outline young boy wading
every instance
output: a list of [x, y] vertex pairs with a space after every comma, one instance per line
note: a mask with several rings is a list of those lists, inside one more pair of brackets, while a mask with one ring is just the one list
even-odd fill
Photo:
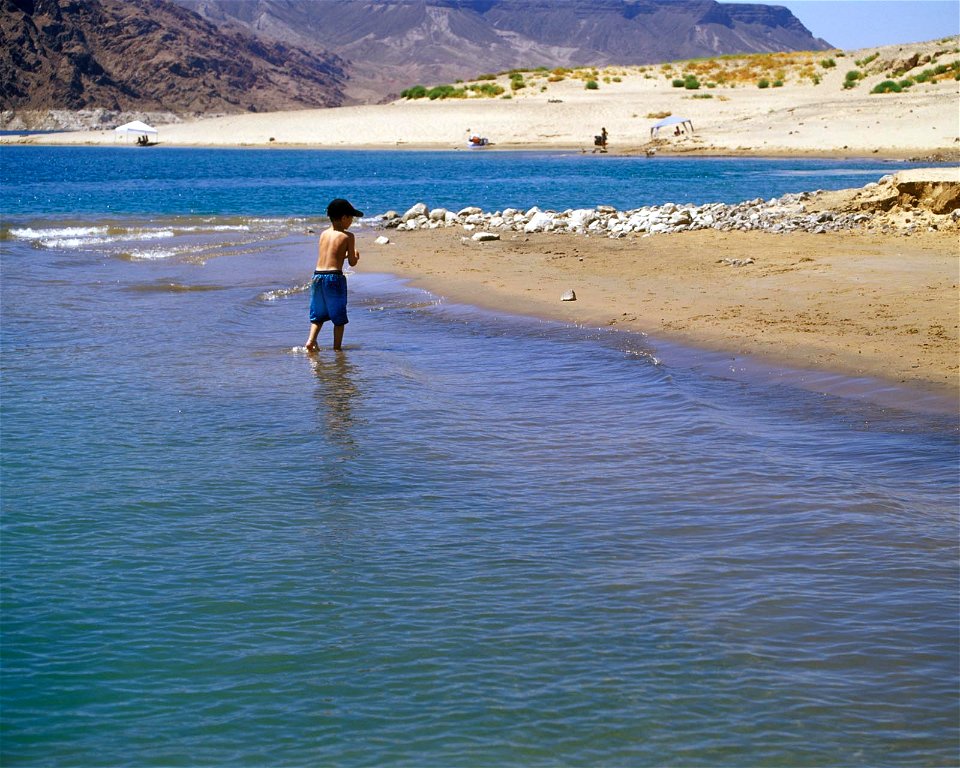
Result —
[[346, 230], [351, 226], [354, 217], [362, 217], [363, 213], [355, 209], [347, 200], [338, 198], [330, 202], [326, 212], [332, 224], [319, 238], [319, 251], [311, 286], [310, 319], [310, 332], [305, 346], [308, 351], [317, 351], [317, 337], [323, 323], [327, 320], [333, 321], [333, 350], [341, 350], [344, 326], [348, 323], [347, 312], [347, 281], [342, 271], [344, 260], [354, 267], [358, 263], [360, 256], [355, 247], [355, 236]]

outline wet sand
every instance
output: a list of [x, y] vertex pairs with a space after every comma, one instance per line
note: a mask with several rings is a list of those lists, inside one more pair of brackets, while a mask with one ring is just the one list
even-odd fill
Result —
[[[781, 364], [907, 384], [956, 399], [958, 395], [958, 245], [956, 232], [923, 231], [909, 236], [851, 231], [827, 234], [699, 231], [620, 239], [569, 234], [504, 232], [500, 241], [476, 243], [457, 227], [430, 231], [388, 232], [391, 244], [374, 244], [378, 232], [361, 231], [357, 238], [362, 257], [358, 270], [394, 273], [453, 302], [582, 325], [615, 328]], [[723, 259], [750, 259], [755, 263], [732, 266]], [[576, 292], [576, 301], [560, 301], [568, 289]]]

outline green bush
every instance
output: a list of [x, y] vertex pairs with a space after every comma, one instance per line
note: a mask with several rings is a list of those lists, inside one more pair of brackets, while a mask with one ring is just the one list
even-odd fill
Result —
[[511, 90], [516, 91], [526, 87], [526, 84], [522, 77], [523, 76], [511, 76]]
[[425, 97], [427, 94], [427, 89], [421, 85], [416, 85], [401, 92], [401, 97], [409, 99], [417, 99]]
[[902, 91], [902, 86], [897, 82], [890, 80], [885, 80], [875, 86], [870, 92], [879, 94], [891, 92], [898, 93]]
[[856, 87], [858, 80], [862, 78], [863, 75], [857, 70], [851, 70], [846, 73], [845, 80], [843, 84], [843, 89], [850, 89]]
[[700, 83], [696, 77], [692, 75], [687, 75], [684, 80], [684, 88], [690, 90], [698, 90], [700, 87]]
[[770, 84], [769, 80], [765, 78], [761, 78], [757, 84], [759, 88], [764, 89], [769, 88]]
[[494, 97], [504, 93], [504, 88], [498, 84], [485, 82], [481, 84], [472, 84], [469, 86], [469, 90], [482, 96], [490, 97]]
[[772, 84], [774, 88], [778, 88], [783, 86], [783, 81], [779, 79], [777, 79]]
[[820, 61], [821, 68], [828, 69], [833, 68], [837, 65], [833, 58], [828, 58]]
[[495, 80], [497, 79], [497, 75], [490, 73], [485, 74], [481, 74], [475, 79], [479, 81]]
[[591, 90], [597, 90], [599, 87], [598, 83], [594, 80], [588, 80], [585, 85], [586, 89]]
[[871, 62], [878, 58], [879, 54], [876, 52], [860, 60], [856, 60], [855, 62], [858, 67], [864, 67]]
[[704, 93], [702, 94], [694, 94], [689, 98], [696, 99], [710, 99], [714, 98], [713, 94]]
[[427, 92], [427, 97], [431, 100], [454, 98], [466, 98], [466, 93], [465, 89], [459, 89], [449, 84], [434, 87]]
[[685, 81], [682, 79], [674, 79], [672, 82], [672, 86], [676, 88], [680, 88], [684, 87]]

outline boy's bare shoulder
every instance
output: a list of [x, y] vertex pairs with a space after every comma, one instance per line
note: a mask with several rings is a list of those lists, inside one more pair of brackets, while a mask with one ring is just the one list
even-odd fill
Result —
[[322, 232], [320, 236], [321, 240], [327, 240], [340, 241], [352, 236], [352, 234], [344, 231], [337, 230], [331, 227]]

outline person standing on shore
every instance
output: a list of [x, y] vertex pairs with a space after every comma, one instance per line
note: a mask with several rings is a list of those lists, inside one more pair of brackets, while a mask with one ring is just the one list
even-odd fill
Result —
[[310, 331], [305, 345], [307, 352], [317, 351], [317, 337], [324, 322], [330, 319], [333, 323], [333, 350], [341, 350], [344, 327], [348, 323], [347, 310], [347, 283], [343, 271], [344, 260], [354, 267], [358, 262], [361, 254], [356, 250], [354, 235], [347, 231], [356, 217], [363, 217], [363, 212], [356, 210], [346, 199], [338, 198], [331, 201], [326, 211], [331, 223], [330, 227], [321, 234], [318, 245], [318, 256], [311, 284], [310, 317]]

